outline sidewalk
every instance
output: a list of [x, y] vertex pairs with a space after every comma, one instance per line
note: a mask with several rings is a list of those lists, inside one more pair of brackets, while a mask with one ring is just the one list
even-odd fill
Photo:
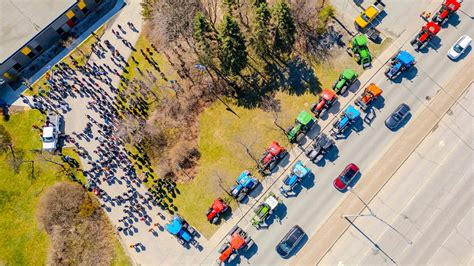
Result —
[[[357, 189], [357, 194], [367, 202], [370, 203], [371, 201], [383, 187], [397, 170], [440, 120], [443, 116], [453, 105], [472, 81], [472, 76], [468, 74], [463, 76], [457, 76], [442, 90], [440, 90], [428, 107], [418, 116], [398, 138], [399, 140], [403, 140], [404, 145], [391, 146], [381, 158], [376, 162], [377, 167], [369, 170], [366, 174], [366, 178], [360, 180]], [[355, 214], [360, 213], [365, 209], [365, 205], [352, 194], [348, 194], [347, 198], [343, 202], [330, 216], [317, 232], [297, 255], [293, 263], [295, 265], [314, 265], [320, 262], [324, 256], [341, 236], [349, 227], [348, 222], [341, 218], [341, 215], [350, 213]], [[472, 66], [473, 62], [472, 57], [466, 64]], [[466, 74], [471, 70], [465, 67]]]

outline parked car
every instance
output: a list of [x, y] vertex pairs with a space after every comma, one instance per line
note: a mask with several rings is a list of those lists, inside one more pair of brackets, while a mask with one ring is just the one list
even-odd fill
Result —
[[358, 174], [359, 170], [358, 166], [352, 163], [348, 164], [350, 165], [347, 165], [340, 175], [335, 179], [333, 183], [335, 188], [340, 191], [344, 191], [351, 183], [356, 176]]
[[297, 225], [295, 225], [285, 236], [279, 243], [276, 247], [276, 250], [279, 255], [284, 258], [288, 258], [295, 247], [299, 244], [306, 234], [305, 233], [302, 229], [302, 228]]
[[471, 45], [472, 39], [471, 37], [467, 35], [463, 35], [457, 40], [449, 50], [447, 55], [450, 59], [454, 60], [458, 58], [465, 52], [467, 48]]
[[46, 123], [43, 129], [42, 139], [43, 143], [43, 150], [50, 152], [54, 152], [57, 148], [60, 131], [61, 115], [56, 114], [48, 113]]
[[393, 130], [397, 128], [403, 121], [408, 115], [410, 112], [410, 107], [406, 104], [403, 103], [399, 105], [385, 121], [385, 125], [390, 129]]

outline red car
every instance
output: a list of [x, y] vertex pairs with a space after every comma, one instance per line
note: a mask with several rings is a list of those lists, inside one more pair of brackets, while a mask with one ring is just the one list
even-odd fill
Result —
[[342, 173], [334, 180], [334, 186], [337, 190], [342, 191], [346, 190], [347, 188], [358, 173], [359, 172], [359, 168], [355, 164], [351, 163], [350, 164], [346, 166]]

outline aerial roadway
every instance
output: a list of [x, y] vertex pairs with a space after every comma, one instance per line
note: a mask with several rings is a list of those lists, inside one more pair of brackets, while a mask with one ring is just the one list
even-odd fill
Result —
[[[384, 73], [388, 66], [386, 62], [366, 84], [355, 84], [344, 97], [339, 97], [341, 104], [339, 108], [329, 109], [329, 116], [323, 116], [318, 122], [318, 126], [313, 131], [322, 131], [329, 135], [335, 113], [345, 109], [349, 104], [354, 105], [354, 98], [371, 83], [375, 84], [384, 92], [374, 104], [375, 117], [370, 124], [360, 121], [354, 125], [346, 136], [335, 141], [337, 152], [332, 152], [319, 166], [310, 162], [301, 148], [295, 146], [289, 157], [290, 164], [279, 168], [269, 179], [278, 179], [269, 190], [284, 200], [274, 211], [272, 216], [267, 222], [269, 227], [257, 229], [251, 225], [252, 210], [237, 224], [252, 237], [255, 245], [236, 259], [233, 263], [249, 263], [257, 265], [274, 265], [291, 264], [296, 254], [315, 233], [328, 216], [333, 212], [349, 193], [336, 190], [333, 184], [334, 180], [348, 164], [353, 163], [361, 169], [356, 179], [365, 179], [364, 173], [375, 166], [377, 160], [391, 145], [404, 145], [403, 141], [395, 143], [397, 136], [406, 130], [404, 126], [395, 131], [389, 130], [383, 122], [402, 102], [409, 106], [411, 115], [403, 123], [409, 123], [423, 111], [438, 92], [444, 88], [450, 80], [463, 71], [468, 61], [465, 57], [455, 61], [447, 57], [448, 51], [453, 43], [463, 35], [474, 36], [474, 25], [471, 18], [466, 13], [458, 11], [454, 22], [449, 21], [426, 48], [416, 52], [409, 41], [416, 36], [424, 22], [417, 17], [411, 18], [420, 27], [409, 32], [410, 38], [401, 44], [396, 42], [390, 47], [394, 56], [400, 49], [405, 50], [415, 57], [416, 65], [393, 80], [389, 80]], [[285, 197], [279, 191], [282, 181], [297, 161], [301, 161], [313, 174], [306, 178], [296, 188], [296, 195]], [[307, 235], [288, 258], [283, 258], [275, 251], [275, 247], [294, 225], [299, 225]], [[220, 255], [218, 251], [223, 241], [211, 249], [204, 250], [201, 263], [205, 264], [214, 263]], [[357, 180], [352, 184], [357, 190]], [[319, 132], [311, 132], [310, 135], [315, 136]], [[362, 118], [366, 115], [362, 111]], [[472, 53], [464, 56], [470, 57]]]

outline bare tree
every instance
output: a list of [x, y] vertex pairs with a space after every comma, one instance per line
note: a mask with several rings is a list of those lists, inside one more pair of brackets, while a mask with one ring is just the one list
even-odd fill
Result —
[[[61, 41], [61, 46], [65, 47], [66, 49], [70, 49], [72, 48], [74, 43], [76, 40], [77, 39], [73, 36], [68, 36], [67, 38]], [[87, 56], [78, 45], [76, 48], [84, 57], [88, 57]]]
[[193, 31], [193, 20], [197, 11], [203, 11], [203, 7], [200, 0], [161, 0], [156, 2], [155, 6], [153, 8], [150, 23], [150, 29], [149, 33], [152, 40], [156, 43], [160, 43], [165, 46], [167, 46], [179, 40], [183, 40], [189, 43], [192, 39]]
[[120, 138], [125, 140], [131, 143], [132, 144], [140, 143], [143, 139], [144, 137], [143, 130], [146, 121], [144, 119], [130, 115], [125, 115], [117, 129], [116, 135]]

